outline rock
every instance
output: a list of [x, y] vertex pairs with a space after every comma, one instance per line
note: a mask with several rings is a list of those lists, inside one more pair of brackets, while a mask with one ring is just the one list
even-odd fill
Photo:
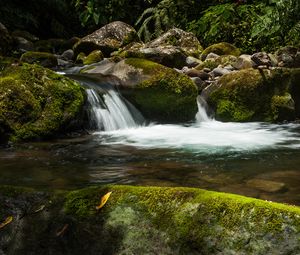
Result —
[[40, 39], [34, 35], [33, 35], [27, 31], [18, 30], [14, 30], [16, 31], [13, 31], [11, 35], [14, 37], [21, 37], [27, 40], [27, 41], [34, 42], [38, 41]]
[[76, 56], [81, 52], [88, 54], [95, 50], [101, 50], [105, 57], [109, 57], [112, 52], [117, 50], [122, 47], [127, 45], [132, 42], [139, 41], [138, 36], [134, 28], [127, 24], [123, 22], [119, 21], [114, 21], [102, 27], [91, 34], [87, 35], [74, 45], [74, 51]]
[[212, 72], [214, 76], [215, 77], [222, 76], [231, 72], [232, 71], [226, 70], [228, 69], [218, 67], [218, 68], [213, 69]]
[[268, 121], [270, 122], [288, 120], [292, 120], [299, 115], [300, 107], [299, 89], [300, 83], [300, 69], [290, 69], [258, 70], [250, 68], [232, 72], [223, 76], [217, 81], [203, 91], [210, 106], [215, 109], [216, 119], [226, 121]]
[[[299, 224], [300, 207], [274, 203], [246, 197], [191, 188], [175, 188], [116, 186], [109, 186], [95, 186], [79, 190], [67, 191], [46, 191], [4, 186], [0, 186], [0, 215], [13, 215], [13, 221], [1, 229], [0, 252], [4, 254], [6, 250], [15, 250], [19, 254], [66, 254], [66, 248], [69, 254], [187, 254], [296, 254], [300, 248], [299, 237]], [[94, 209], [107, 192], [112, 192], [104, 207], [99, 210]]]
[[197, 87], [200, 92], [207, 86], [207, 83], [200, 78], [198, 77], [191, 77], [191, 79]]
[[13, 39], [10, 35], [8, 31], [4, 25], [0, 22], [0, 55], [1, 55], [5, 56], [10, 54], [14, 47], [14, 43]]
[[147, 59], [161, 64], [173, 68], [181, 68], [186, 65], [186, 60], [188, 56], [198, 57], [202, 49], [202, 48], [198, 40], [192, 33], [188, 33], [182, 30], [177, 28], [173, 28], [162, 35], [156, 39], [144, 45], [138, 44], [139, 45], [134, 44], [131, 48], [125, 48], [118, 54], [123, 57], [130, 58], [130, 57]]
[[201, 60], [204, 61], [209, 53], [214, 53], [218, 55], [228, 55], [239, 56], [240, 54], [240, 50], [233, 45], [225, 42], [221, 42], [221, 43], [214, 44], [210, 46], [203, 51], [201, 55]]
[[82, 52], [78, 54], [75, 61], [76, 64], [83, 64], [84, 61], [86, 57], [85, 53]]
[[179, 73], [172, 69], [151, 61], [143, 59], [128, 58], [117, 63], [113, 63], [109, 61], [100, 62], [99, 64], [81, 71], [82, 73], [92, 75], [95, 77], [100, 74], [105, 76], [109, 75], [117, 77], [123, 85], [118, 87], [121, 92], [144, 116], [150, 120], [164, 122], [182, 122], [192, 120], [197, 112], [196, 98], [198, 93], [197, 88], [190, 78], [183, 74]]
[[52, 38], [53, 39], [44, 40], [40, 40], [34, 43], [35, 51], [40, 52], [46, 52], [60, 54], [69, 48], [65, 46], [66, 44], [66, 40], [62, 39], [58, 39]]
[[300, 62], [296, 60], [296, 57], [298, 50], [296, 47], [288, 46], [280, 48], [276, 53], [276, 56], [278, 60], [279, 64], [278, 65], [282, 67], [300, 67], [299, 63]]
[[40, 66], [36, 65], [23, 64], [22, 66], [12, 66], [5, 69], [0, 76], [0, 118], [2, 122], [0, 129], [6, 129], [10, 131], [6, 134], [8, 139], [14, 141], [38, 139], [47, 138], [59, 133], [63, 133], [71, 127], [72, 123], [79, 126], [77, 120], [78, 116], [81, 111], [84, 101], [84, 93], [80, 85], [73, 81]]
[[198, 59], [191, 56], [188, 56], [186, 59], [186, 65], [191, 68], [191, 67], [195, 67], [200, 64], [202, 63], [202, 61]]
[[251, 58], [251, 55], [250, 55], [242, 54], [244, 55], [240, 55], [237, 59], [236, 63], [234, 63], [233, 67], [239, 70], [243, 69], [252, 68], [255, 64]]
[[273, 67], [277, 67], [278, 65], [278, 61], [275, 55], [269, 53], [268, 56], [271, 62], [271, 66]]
[[206, 58], [206, 60], [197, 66], [196, 69], [201, 70], [205, 68], [209, 68], [211, 70], [218, 67], [219, 66], [223, 67], [229, 65], [234, 65], [237, 60], [238, 59], [234, 56], [230, 55], [224, 55], [214, 58]]
[[20, 61], [32, 64], [35, 63], [40, 65], [44, 67], [54, 67], [58, 65], [58, 63], [57, 59], [53, 54], [45, 52], [36, 52], [28, 51], [21, 56]]
[[61, 56], [61, 59], [65, 60], [70, 61], [74, 59], [74, 51], [71, 49], [67, 49], [69, 50], [64, 51]]
[[184, 73], [190, 77], [198, 77], [202, 79], [203, 80], [208, 80], [210, 77], [211, 76], [207, 73], [206, 72], [195, 69], [187, 69], [189, 70], [185, 70]]
[[219, 55], [212, 52], [208, 54], [206, 58], [206, 60], [211, 59], [216, 59], [220, 57]]
[[254, 67], [260, 66], [264, 66], [268, 67], [272, 65], [271, 62], [270, 58], [267, 53], [263, 52], [259, 52], [254, 54], [251, 56], [251, 59], [254, 63]]
[[286, 189], [286, 187], [284, 183], [271, 181], [262, 179], [252, 179], [246, 182], [247, 186], [253, 188], [267, 192], [278, 192], [282, 191]]
[[99, 50], [95, 50], [93, 51], [83, 60], [83, 64], [86, 65], [88, 65], [102, 61], [104, 57], [102, 52]]
[[14, 37], [14, 39], [16, 43], [16, 49], [17, 49], [22, 52], [29, 51], [33, 51], [34, 49], [34, 44], [30, 41], [29, 41], [26, 39], [22, 37]]

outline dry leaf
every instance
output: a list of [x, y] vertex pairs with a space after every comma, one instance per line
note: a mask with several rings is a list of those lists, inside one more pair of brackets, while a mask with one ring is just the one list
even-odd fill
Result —
[[43, 210], [44, 210], [45, 206], [46, 205], [42, 205], [33, 212], [36, 213], [37, 213]]
[[110, 196], [112, 192], [108, 192], [108, 193], [101, 197], [101, 201], [99, 205], [97, 206], [96, 207], [97, 210], [101, 209], [106, 203]]
[[12, 216], [9, 216], [5, 219], [6, 220], [1, 223], [0, 224], [0, 229], [4, 227], [10, 223], [12, 222], [13, 218]]
[[64, 234], [68, 228], [69, 226], [69, 224], [65, 224], [61, 230], [56, 233], [57, 238], [58, 237], [64, 235]]

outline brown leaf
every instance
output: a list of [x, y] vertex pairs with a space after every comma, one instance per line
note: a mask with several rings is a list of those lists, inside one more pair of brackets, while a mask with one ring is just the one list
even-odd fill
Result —
[[64, 235], [69, 226], [69, 224], [65, 224], [61, 230], [56, 233], [56, 235], [57, 237], [62, 236]]
[[110, 196], [112, 192], [108, 192], [108, 193], [101, 197], [101, 200], [99, 205], [97, 206], [96, 207], [97, 210], [101, 209], [106, 203]]
[[13, 221], [13, 217], [12, 216], [8, 216], [1, 224], [0, 222], [0, 229], [4, 227]]

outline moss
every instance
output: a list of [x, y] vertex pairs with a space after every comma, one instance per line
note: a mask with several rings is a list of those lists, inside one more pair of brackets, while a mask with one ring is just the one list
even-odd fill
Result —
[[[32, 207], [36, 202], [46, 204], [47, 210], [40, 214], [36, 213], [22, 219], [22, 227], [16, 223], [10, 224], [11, 232], [2, 232], [3, 238], [7, 243], [1, 244], [11, 248], [16, 240], [8, 238], [15, 233], [20, 239], [20, 247], [24, 246], [23, 254], [29, 254], [42, 246], [46, 246], [48, 250], [61, 254], [67, 246], [70, 253], [79, 252], [89, 254], [219, 254], [297, 254], [300, 250], [300, 208], [236, 195], [214, 192], [192, 188], [171, 188], [120, 186], [99, 186], [68, 192], [52, 193], [45, 196], [47, 200], [41, 199], [38, 192], [31, 192], [31, 196], [17, 196], [17, 201], [8, 197], [16, 197], [15, 193], [5, 192], [0, 201], [10, 201], [10, 204], [0, 209], [4, 215], [10, 215], [11, 211], [10, 205], [14, 206], [14, 213], [18, 213], [24, 204]], [[112, 193], [106, 204], [98, 212], [95, 208], [99, 203], [102, 196], [110, 190]], [[69, 227], [64, 236], [59, 238], [55, 235], [67, 222]], [[46, 202], [52, 200], [51, 205]], [[38, 200], [33, 198], [37, 196]]]
[[67, 130], [69, 125], [72, 120], [76, 119], [80, 111], [84, 101], [83, 91], [79, 84], [69, 79], [36, 65], [31, 65], [25, 64], [21, 66], [16, 66], [6, 69], [0, 78], [0, 115], [12, 132], [8, 138], [13, 141], [26, 140], [47, 137], [51, 136], [57, 132]]
[[208, 102], [215, 110], [217, 119], [227, 121], [273, 121], [292, 120], [295, 116], [294, 111], [295, 111], [292, 98], [287, 96], [290, 91], [292, 86], [291, 81], [291, 72], [288, 70], [282, 70], [262, 71], [251, 69], [246, 69], [225, 75], [215, 85], [216, 89], [209, 95]]
[[[85, 59], [84, 57], [83, 64], [86, 65], [87, 65], [99, 62], [102, 60], [103, 60], [104, 57], [101, 51], [99, 50], [96, 50], [92, 51]], [[80, 53], [77, 57], [77, 60], [80, 55]]]
[[35, 63], [38, 64], [39, 64], [45, 67], [54, 67], [58, 65], [57, 59], [53, 54], [45, 52], [36, 52], [28, 51], [21, 56], [20, 60], [21, 62], [25, 62], [31, 64]]
[[221, 43], [214, 44], [208, 47], [202, 52], [202, 56], [206, 56], [210, 53], [214, 53], [220, 55], [229, 55], [238, 56], [241, 54], [240, 50], [233, 45], [225, 42], [221, 42]]
[[193, 82], [188, 77], [162, 65], [143, 59], [126, 59], [125, 63], [134, 67], [142, 70], [143, 74], [147, 75], [150, 77], [136, 86], [135, 91], [130, 98], [134, 105], [143, 113], [145, 117], [154, 120], [158, 120], [164, 122], [171, 122], [178, 121], [183, 122], [193, 119], [197, 111], [196, 99], [197, 95], [197, 89]]

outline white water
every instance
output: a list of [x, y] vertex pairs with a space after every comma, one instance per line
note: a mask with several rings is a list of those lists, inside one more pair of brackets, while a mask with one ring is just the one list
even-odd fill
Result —
[[[106, 132], [97, 132], [94, 134], [99, 135], [102, 144], [113, 145], [126, 145], [144, 148], [171, 148], [196, 152], [211, 153], [231, 151], [247, 151], [271, 148], [296, 148], [300, 147], [300, 139], [296, 130], [300, 126], [295, 124], [284, 125], [280, 125], [261, 123], [223, 123], [209, 118], [206, 113], [205, 106], [206, 101], [198, 100], [198, 106], [199, 110], [196, 116], [196, 122], [188, 126], [182, 125], [162, 125], [136, 126], [128, 114], [120, 113], [124, 118], [120, 119], [122, 125], [118, 125], [117, 128], [105, 128]], [[111, 97], [106, 103], [110, 109], [114, 109], [114, 114], [119, 109], [111, 107], [109, 102], [114, 101]], [[106, 114], [100, 113], [98, 108], [97, 112], [103, 120]], [[129, 120], [132, 125], [126, 125], [124, 119]]]
[[90, 105], [90, 117], [91, 125], [94, 126], [97, 130], [112, 131], [112, 130], [125, 129], [137, 127], [138, 125], [125, 103], [120, 97], [114, 90], [110, 90], [105, 94], [103, 96], [103, 100], [97, 93], [94, 89], [87, 89], [87, 98]]

